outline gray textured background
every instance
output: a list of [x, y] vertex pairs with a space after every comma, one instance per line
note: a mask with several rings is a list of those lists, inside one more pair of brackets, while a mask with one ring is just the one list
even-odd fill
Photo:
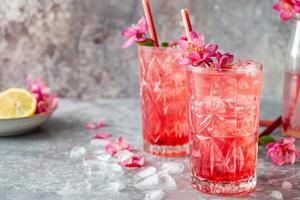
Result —
[[[119, 47], [124, 41], [120, 35], [121, 29], [137, 21], [142, 15], [142, 8], [140, 0], [24, 0], [18, 1], [0, 0], [1, 4], [0, 9], [0, 90], [7, 87], [24, 85], [26, 73], [43, 76], [55, 90], [59, 91], [59, 96], [84, 99], [127, 97], [138, 97], [138, 69], [135, 46], [125, 50]], [[251, 58], [264, 64], [264, 86], [262, 99], [266, 102], [279, 102], [281, 98], [283, 80], [284, 54], [289, 36], [292, 22], [284, 23], [280, 22], [277, 14], [272, 9], [273, 0], [152, 0], [151, 2], [160, 41], [171, 38], [176, 39], [180, 36], [182, 29], [179, 11], [183, 6], [189, 8], [195, 30], [202, 32], [206, 35], [207, 41], [219, 43], [223, 50], [234, 52], [237, 57], [246, 58]]]

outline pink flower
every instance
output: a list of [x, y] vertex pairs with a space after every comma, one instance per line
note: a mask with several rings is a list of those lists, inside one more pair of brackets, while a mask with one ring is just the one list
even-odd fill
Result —
[[186, 37], [182, 37], [178, 40], [178, 44], [179, 46], [184, 52], [183, 58], [180, 58], [176, 61], [180, 64], [185, 65], [190, 65], [197, 66], [203, 63], [207, 63], [208, 64], [213, 62], [212, 59], [216, 54], [216, 50], [218, 49], [218, 45], [212, 44], [205, 45], [204, 38], [204, 36], [195, 32], [189, 32], [192, 41], [190, 42], [189, 43]]
[[112, 136], [110, 133], [100, 132], [101, 133], [97, 133], [94, 137], [96, 139], [104, 139], [108, 138]]
[[56, 93], [51, 92], [50, 88], [45, 84], [43, 79], [40, 77], [36, 78], [36, 80], [33, 80], [31, 75], [28, 75], [27, 78], [27, 86], [29, 91], [36, 97], [37, 101], [37, 105], [36, 114], [41, 113], [45, 113], [54, 111], [57, 108], [58, 104], [58, 99]]
[[133, 149], [131, 145], [126, 143], [121, 135], [116, 141], [111, 141], [106, 144], [105, 147], [106, 152], [112, 155], [114, 155], [120, 151], [125, 150], [132, 151]]
[[133, 27], [125, 28], [121, 33], [121, 35], [126, 38], [127, 38], [127, 41], [120, 47], [124, 48], [127, 48], [136, 42], [143, 42], [147, 40], [146, 35], [148, 31], [148, 27], [144, 17], [142, 17], [138, 22], [137, 24], [132, 26]]
[[229, 53], [221, 54], [219, 51], [216, 55], [216, 61], [217, 59], [216, 66], [219, 69], [226, 68], [230, 68], [232, 65], [234, 58], [235, 57], [231, 54]]
[[300, 12], [300, 0], [280, 0], [275, 4], [273, 5], [273, 9], [280, 12], [280, 18], [282, 21], [286, 21], [291, 19], [295, 17], [296, 14]]
[[142, 167], [144, 165], [145, 161], [145, 160], [142, 156], [138, 155], [134, 155], [132, 156], [128, 159], [120, 162], [120, 165], [126, 167]]
[[286, 163], [294, 164], [296, 157], [299, 156], [299, 152], [296, 150], [294, 142], [295, 142], [295, 138], [289, 137], [285, 137], [287, 138], [280, 139], [279, 141], [270, 143], [266, 145], [266, 147], [268, 150], [266, 155], [267, 157], [271, 157], [273, 163], [278, 165], [281, 166]]
[[85, 125], [85, 129], [97, 129], [101, 128], [105, 126], [105, 121], [103, 120], [98, 121], [100, 122], [94, 123], [89, 123]]

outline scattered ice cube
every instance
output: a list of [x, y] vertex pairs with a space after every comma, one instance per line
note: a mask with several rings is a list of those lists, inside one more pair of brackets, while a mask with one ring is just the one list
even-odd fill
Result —
[[270, 197], [274, 198], [272, 199], [282, 200], [283, 198], [283, 196], [281, 192], [279, 191], [273, 191], [270, 193]]
[[167, 162], [165, 163], [161, 166], [161, 170], [170, 174], [179, 174], [183, 171], [184, 167], [185, 166], [181, 163], [173, 162]]
[[102, 161], [106, 161], [106, 162], [110, 160], [112, 156], [109, 154], [103, 154], [95, 156], [98, 157], [96, 158]]
[[159, 180], [159, 182], [160, 186], [167, 190], [173, 190], [177, 188], [175, 180], [167, 173], [165, 172], [160, 173], [158, 174]]
[[153, 174], [139, 181], [135, 184], [135, 187], [139, 189], [152, 189], [157, 186], [159, 185], [159, 179], [158, 174]]
[[103, 149], [104, 147], [104, 146], [110, 141], [106, 140], [92, 139], [90, 142], [90, 146], [94, 149]]
[[72, 148], [70, 154], [70, 158], [73, 159], [79, 159], [83, 157], [85, 155], [86, 151], [84, 147], [78, 146], [76, 146]]
[[154, 190], [152, 191], [148, 191], [146, 194], [144, 199], [147, 200], [162, 200], [165, 194], [165, 192], [161, 190]]
[[107, 152], [103, 149], [96, 149], [92, 150], [92, 154], [93, 153], [96, 155], [106, 154]]
[[118, 162], [123, 162], [121, 161], [127, 160], [135, 154], [127, 150], [123, 150], [119, 152], [115, 155], [116, 157]]
[[291, 182], [287, 181], [283, 181], [281, 185], [281, 188], [284, 190], [291, 190], [293, 186]]
[[92, 171], [105, 170], [105, 169], [107, 166], [108, 165], [104, 162], [100, 160], [96, 157], [88, 157], [84, 158], [83, 162], [84, 166], [85, 166], [91, 170]]
[[144, 169], [138, 173], [133, 177], [135, 181], [139, 181], [139, 180], [151, 175], [155, 173], [157, 172], [155, 171], [157, 171], [155, 167], [148, 167]]
[[108, 174], [111, 178], [116, 178], [114, 177], [119, 176], [123, 174], [124, 172], [122, 168], [119, 164], [115, 163], [113, 163], [107, 166]]
[[102, 188], [102, 192], [117, 193], [115, 192], [121, 191], [119, 190], [123, 188], [123, 185], [121, 183], [117, 182], [112, 182], [114, 183], [110, 183], [106, 186]]

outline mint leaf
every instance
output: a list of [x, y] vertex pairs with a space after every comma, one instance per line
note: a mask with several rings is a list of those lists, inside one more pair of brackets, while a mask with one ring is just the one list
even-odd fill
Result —
[[272, 142], [276, 142], [276, 140], [271, 136], [264, 136], [259, 138], [259, 143], [263, 145], [267, 145], [267, 144]]
[[161, 47], [165, 48], [169, 46], [169, 43], [167, 42], [162, 42], [161, 45]]
[[142, 42], [138, 42], [139, 45], [144, 46], [154, 47], [154, 41], [150, 39], [149, 39], [147, 40], [146, 40]]

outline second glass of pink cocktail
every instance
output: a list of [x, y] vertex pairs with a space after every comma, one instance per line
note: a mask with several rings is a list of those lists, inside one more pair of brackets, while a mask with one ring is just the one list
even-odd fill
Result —
[[258, 141], [258, 136], [260, 95], [262, 83], [262, 69], [261, 65], [251, 62], [246, 62], [237, 67], [234, 66], [230, 69], [223, 69], [217, 70], [213, 68], [192, 67], [188, 67], [189, 95], [189, 115], [191, 154], [190, 152], [192, 184], [195, 188], [203, 192], [211, 194], [224, 195], [240, 194], [254, 191], [256, 184], [256, 168]]
[[138, 49], [138, 56], [140, 68], [140, 90], [141, 102], [144, 145], [144, 150], [149, 153], [164, 156], [183, 156], [189, 153], [189, 142], [187, 118], [187, 97], [186, 74], [186, 70], [185, 66], [177, 64], [176, 59], [181, 56], [181, 51], [176, 48], [163, 48], [139, 46]]

